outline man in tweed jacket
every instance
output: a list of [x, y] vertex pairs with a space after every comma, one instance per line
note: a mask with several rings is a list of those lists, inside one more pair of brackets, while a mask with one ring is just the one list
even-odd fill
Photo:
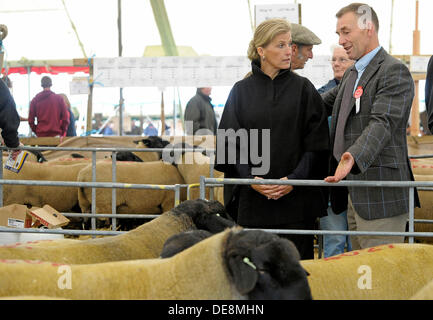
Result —
[[[337, 182], [345, 178], [354, 181], [414, 181], [408, 156], [406, 137], [406, 129], [414, 94], [413, 80], [407, 67], [391, 56], [379, 45], [378, 34], [379, 23], [376, 14], [372, 8], [365, 4], [355, 3], [341, 9], [337, 14], [337, 33], [339, 37], [339, 44], [343, 46], [350, 59], [356, 60], [355, 66], [357, 73], [357, 77], [347, 104], [350, 111], [344, 126], [343, 122], [342, 156], [331, 156], [330, 168], [333, 175], [326, 178], [326, 182]], [[331, 191], [331, 202], [334, 213], [342, 212], [348, 204], [348, 214], [349, 230], [362, 231], [387, 231], [404, 232], [409, 210], [409, 190], [405, 188], [361, 187], [333, 187]], [[330, 114], [332, 111], [332, 121], [330, 131], [332, 147], [336, 147], [336, 129], [344, 92], [349, 78], [350, 67], [346, 72], [339, 86], [321, 95]], [[351, 237], [353, 249], [365, 248], [387, 243], [404, 242], [404, 237], [361, 236]], [[416, 204], [419, 198], [415, 193]]]

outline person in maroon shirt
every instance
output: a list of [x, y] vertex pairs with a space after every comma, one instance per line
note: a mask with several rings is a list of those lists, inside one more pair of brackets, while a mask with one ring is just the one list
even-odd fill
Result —
[[60, 136], [62, 139], [66, 134], [69, 123], [69, 113], [62, 97], [51, 90], [52, 82], [50, 77], [44, 76], [41, 80], [41, 86], [43, 87], [43, 91], [38, 94], [31, 100], [28, 120], [30, 127], [37, 137], [51, 137]]

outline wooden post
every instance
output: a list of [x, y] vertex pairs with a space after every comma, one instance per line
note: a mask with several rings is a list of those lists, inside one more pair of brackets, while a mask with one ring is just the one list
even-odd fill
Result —
[[161, 136], [165, 134], [165, 119], [164, 102], [164, 92], [162, 88], [161, 91]]
[[93, 60], [92, 58], [86, 59], [87, 58], [83, 58], [79, 59], [73, 59], [73, 66], [77, 66], [84, 67], [88, 66], [89, 68], [89, 81], [88, 79], [89, 87], [88, 100], [87, 107], [86, 128], [86, 133], [90, 133], [93, 128], [92, 125], [93, 109], [92, 111], [93, 99]]
[[[414, 79], [415, 90], [415, 94], [412, 106], [411, 112], [411, 116], [410, 135], [415, 136], [420, 136], [420, 130], [419, 126], [420, 126], [419, 103], [419, 81]], [[419, 1], [417, 0], [416, 3], [416, 12], [415, 29], [413, 32], [413, 55], [420, 55], [420, 32], [418, 29], [418, 23]]]
[[93, 113], [92, 109], [93, 91], [93, 63], [91, 63], [89, 67], [89, 88], [88, 99], [87, 108], [86, 127], [86, 133], [90, 133], [92, 129], [92, 117]]

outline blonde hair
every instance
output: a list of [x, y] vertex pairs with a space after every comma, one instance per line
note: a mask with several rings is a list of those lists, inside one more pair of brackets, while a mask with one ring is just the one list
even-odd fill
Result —
[[276, 18], [267, 20], [261, 23], [255, 30], [253, 38], [250, 42], [247, 53], [248, 58], [252, 61], [261, 59], [256, 49], [260, 47], [265, 47], [278, 35], [289, 32], [291, 31], [291, 27], [289, 22], [284, 19], [278, 19]]
[[67, 95], [62, 93], [58, 95], [62, 96], [65, 102], [66, 105], [70, 110], [71, 106], [70, 102], [69, 100], [67, 96], [65, 96]]

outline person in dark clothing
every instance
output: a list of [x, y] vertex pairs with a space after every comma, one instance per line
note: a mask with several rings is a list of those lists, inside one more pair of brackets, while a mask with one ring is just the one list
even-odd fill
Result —
[[71, 136], [77, 136], [76, 132], [75, 121], [75, 117], [72, 111], [70, 102], [66, 94], [59, 94], [63, 99], [67, 107], [68, 113], [69, 111], [69, 119], [70, 121], [67, 129], [66, 136], [70, 137]]
[[61, 140], [66, 134], [68, 126], [70, 122], [69, 115], [66, 105], [62, 97], [51, 91], [52, 82], [50, 77], [44, 76], [41, 80], [41, 86], [43, 87], [43, 91], [37, 94], [32, 100], [30, 104], [28, 122], [33, 132], [39, 137], [51, 137], [60, 136]]
[[[216, 134], [217, 127], [217, 123], [215, 114], [211, 100], [210, 96], [212, 88], [208, 87], [203, 88], [197, 88], [196, 95], [190, 99], [186, 106], [184, 118], [185, 122], [185, 129], [187, 135], [192, 135], [197, 134], [197, 130], [206, 129], [198, 133], [201, 135]], [[193, 126], [186, 122], [191, 121]]]
[[433, 90], [433, 56], [431, 56], [428, 64], [426, 77], [425, 86], [425, 99], [426, 109], [428, 116], [428, 125], [429, 131], [433, 133], [433, 96], [432, 98]]
[[[7, 86], [4, 81], [0, 81], [0, 125], [2, 138], [5, 145], [10, 148], [14, 148], [24, 145], [19, 141], [18, 132], [18, 128], [20, 124], [20, 118], [16, 108], [15, 102]], [[16, 150], [12, 152], [12, 157], [15, 159], [20, 152], [20, 150]]]
[[[271, 19], [262, 23], [257, 27], [248, 50], [248, 56], [252, 63], [252, 73], [234, 85], [225, 104], [217, 135], [216, 158], [215, 169], [224, 172], [226, 178], [271, 179], [323, 179], [327, 172], [327, 160], [329, 144], [329, 135], [326, 112], [321, 98], [314, 86], [308, 79], [300, 76], [290, 70], [291, 56], [291, 39], [290, 24], [284, 19]], [[282, 229], [313, 229], [316, 218], [326, 214], [327, 196], [321, 188], [285, 185], [238, 185], [234, 187], [226, 184], [224, 188], [224, 202], [229, 213], [242, 227]], [[294, 242], [303, 259], [312, 259], [314, 255], [313, 235], [294, 235], [280, 234]], [[262, 155], [262, 162], [257, 161], [257, 155]], [[235, 153], [236, 159], [229, 158]]]
[[[332, 50], [332, 56], [331, 61], [334, 78], [317, 90], [321, 94], [327, 92], [338, 85], [343, 77], [345, 71], [354, 64], [354, 61], [349, 58], [343, 47], [339, 46], [334, 46]], [[323, 252], [325, 258], [339, 254], [344, 253], [346, 247], [347, 251], [351, 251], [351, 246], [350, 237], [346, 235], [331, 234], [333, 235], [323, 235]], [[348, 231], [347, 210], [339, 214], [335, 214], [332, 209], [330, 203], [329, 204], [326, 216], [320, 218], [320, 230], [339, 230]], [[332, 117], [328, 117], [329, 124], [331, 123]]]

